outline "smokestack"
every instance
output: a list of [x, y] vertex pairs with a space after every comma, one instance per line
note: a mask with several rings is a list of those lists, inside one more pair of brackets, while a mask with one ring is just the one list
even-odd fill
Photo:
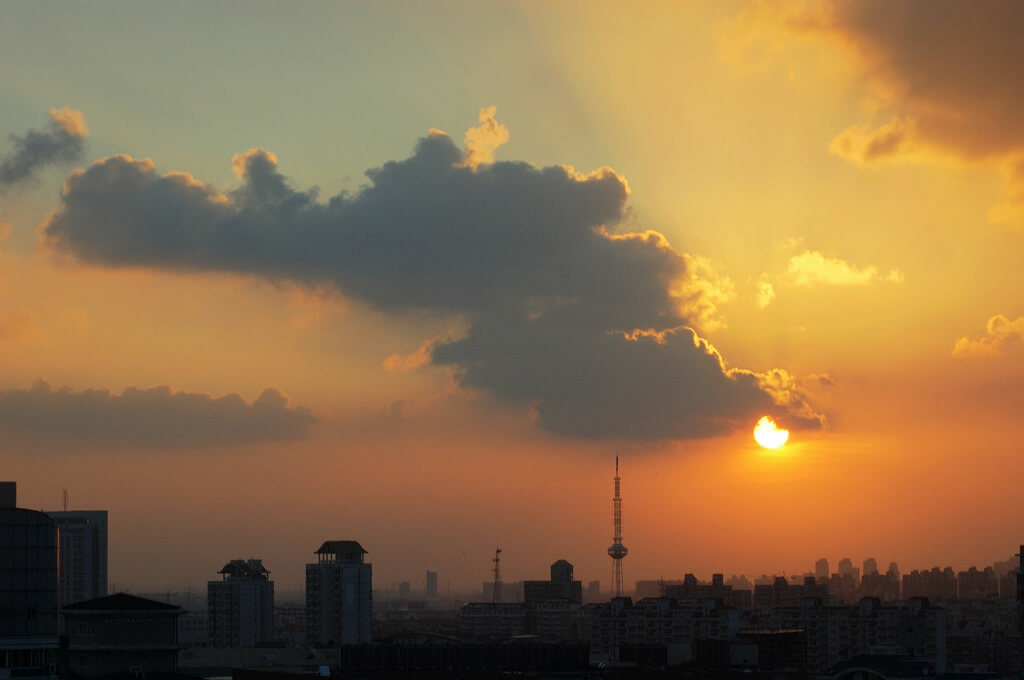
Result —
[[17, 507], [16, 496], [16, 482], [0, 482], [0, 508], [13, 508]]

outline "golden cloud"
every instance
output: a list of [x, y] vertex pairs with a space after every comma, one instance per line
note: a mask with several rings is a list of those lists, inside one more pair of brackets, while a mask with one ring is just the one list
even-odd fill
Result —
[[791, 258], [786, 275], [795, 285], [810, 285], [818, 283], [827, 285], [846, 286], [867, 285], [883, 279], [896, 283], [903, 281], [903, 273], [893, 268], [887, 275], [881, 276], [877, 268], [872, 265], [859, 269], [840, 259], [834, 258], [827, 258], [819, 252], [809, 250]]
[[476, 168], [483, 164], [489, 164], [494, 162], [493, 151], [509, 140], [509, 131], [507, 127], [498, 123], [495, 118], [497, 106], [486, 107], [482, 108], [479, 115], [479, 126], [467, 130], [465, 137], [466, 156], [464, 166], [472, 168]]
[[993, 357], [1001, 355], [1003, 346], [1006, 341], [1017, 336], [1024, 343], [1024, 316], [1011, 321], [1001, 313], [989, 319], [986, 328], [987, 334], [977, 339], [961, 338], [955, 343], [952, 353], [954, 357], [960, 358], [976, 356], [984, 356]]

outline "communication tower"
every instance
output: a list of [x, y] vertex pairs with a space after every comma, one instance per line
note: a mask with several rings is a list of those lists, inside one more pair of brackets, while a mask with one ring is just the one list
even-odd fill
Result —
[[502, 551], [498, 547], [493, 560], [494, 564], [493, 575], [493, 603], [502, 603], [502, 586], [500, 566], [500, 555]]
[[620, 480], [618, 469], [618, 457], [616, 457], [616, 474], [614, 480], [614, 496], [613, 500], [614, 516], [614, 530], [613, 545], [608, 549], [608, 553], [612, 560], [613, 565], [612, 586], [613, 597], [622, 597], [622, 560], [629, 552], [622, 542]]

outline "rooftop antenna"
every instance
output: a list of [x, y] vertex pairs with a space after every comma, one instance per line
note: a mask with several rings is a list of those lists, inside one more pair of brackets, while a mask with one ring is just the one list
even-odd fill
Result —
[[68, 491], [67, 487], [63, 487], [62, 499], [63, 511], [66, 512], [68, 511]]
[[500, 566], [500, 559], [501, 549], [497, 548], [495, 552], [493, 574], [493, 603], [502, 603], [502, 584]]
[[614, 480], [614, 496], [613, 500], [614, 518], [614, 531], [613, 544], [607, 551], [613, 562], [612, 590], [614, 598], [622, 598], [622, 568], [621, 561], [628, 554], [628, 550], [622, 543], [620, 479], [618, 468], [618, 455], [616, 461], [616, 472]]

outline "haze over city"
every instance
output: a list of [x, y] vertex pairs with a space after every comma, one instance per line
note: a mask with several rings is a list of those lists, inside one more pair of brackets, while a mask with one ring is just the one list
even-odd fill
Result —
[[[70, 508], [108, 510], [111, 591], [201, 588], [230, 559], [258, 557], [283, 591], [302, 589], [305, 565], [325, 540], [357, 540], [369, 553], [376, 588], [438, 572], [442, 590], [477, 591], [499, 545], [506, 582], [543, 578], [555, 559], [569, 560], [578, 580], [609, 582], [615, 456], [621, 464], [625, 583], [693, 574], [803, 574], [820, 558], [898, 562], [902, 570], [993, 564], [1021, 544], [1024, 413], [1024, 101], [1024, 9], [1017, 3], [860, 2], [837, 3], [694, 2], [674, 4], [566, 3], [176, 4], [0, 5], [0, 270], [0, 459], [22, 507], [57, 511], [67, 488]], [[777, 449], [759, 445], [753, 429], [766, 416], [790, 435]]]

